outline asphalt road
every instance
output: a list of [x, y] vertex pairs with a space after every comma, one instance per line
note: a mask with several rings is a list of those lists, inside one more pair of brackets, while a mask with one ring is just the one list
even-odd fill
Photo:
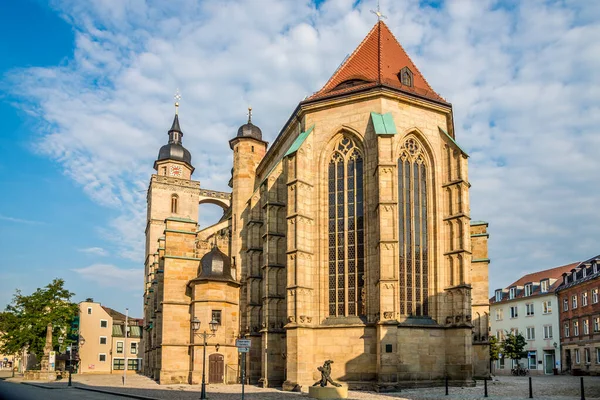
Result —
[[48, 389], [21, 384], [8, 382], [0, 380], [0, 400], [72, 400], [70, 399], [102, 400], [125, 399], [123, 397], [88, 391], [79, 390], [74, 388]]

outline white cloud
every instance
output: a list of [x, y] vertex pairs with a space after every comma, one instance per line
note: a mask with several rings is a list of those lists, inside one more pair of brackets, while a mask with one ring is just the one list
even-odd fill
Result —
[[87, 267], [72, 270], [84, 279], [90, 281], [97, 283], [100, 287], [115, 287], [123, 290], [140, 292], [143, 288], [143, 270], [139, 269], [122, 269], [110, 264], [94, 264]]
[[[142, 261], [146, 185], [159, 147], [165, 143], [173, 112], [172, 94], [178, 86], [184, 95], [180, 114], [185, 146], [192, 152], [196, 178], [207, 188], [227, 190], [231, 158], [228, 141], [245, 120], [246, 106], [254, 106], [254, 121], [262, 128], [265, 139], [272, 142], [300, 99], [319, 89], [343, 59], [361, 41], [374, 22], [375, 0], [361, 2], [354, 8], [351, 0], [329, 0], [316, 9], [310, 1], [275, 0], [214, 2], [180, 1], [174, 2], [125, 0], [96, 2], [58, 1], [59, 10], [75, 27], [76, 47], [73, 59], [61, 67], [25, 69], [13, 72], [11, 83], [30, 101], [28, 110], [46, 122], [38, 147], [41, 152], [57, 160], [92, 199], [115, 210], [116, 216], [103, 229], [104, 236], [113, 238], [122, 256]], [[471, 217], [490, 221], [491, 288], [509, 283], [526, 267], [548, 268], [596, 254], [600, 223], [596, 202], [600, 195], [597, 173], [600, 168], [600, 135], [596, 134], [600, 121], [600, 43], [589, 38], [600, 37], [600, 8], [574, 2], [532, 0], [505, 5], [497, 2], [477, 0], [449, 2], [441, 8], [420, 7], [417, 0], [381, 1], [387, 23], [435, 90], [454, 104], [457, 141], [470, 153]]]
[[84, 253], [99, 256], [106, 256], [108, 255], [108, 251], [103, 248], [99, 247], [90, 247], [88, 248], [84, 248], [78, 249], [78, 251]]
[[36, 225], [43, 224], [43, 222], [32, 220], [25, 219], [12, 217], [3, 215], [0, 214], [0, 220], [6, 221], [14, 223], [32, 225]]

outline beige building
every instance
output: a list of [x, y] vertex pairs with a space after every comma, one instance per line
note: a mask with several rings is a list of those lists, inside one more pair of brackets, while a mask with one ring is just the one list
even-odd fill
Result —
[[142, 334], [143, 320], [134, 318], [128, 318], [128, 337], [125, 339], [125, 315], [112, 309], [92, 301], [79, 302], [79, 373], [123, 373], [125, 366], [125, 357], [127, 357], [128, 373], [134, 373], [141, 370], [142, 364], [142, 354], [140, 345]]
[[[145, 318], [147, 322], [144, 353], [145, 373], [164, 384], [186, 382], [199, 384], [202, 372], [202, 338], [192, 331], [190, 321], [197, 317], [201, 322], [200, 332], [207, 330], [210, 319], [218, 319], [219, 329], [207, 342], [207, 375], [209, 383], [234, 382], [240, 378], [235, 339], [242, 336], [252, 340], [246, 374], [250, 382], [292, 390], [314, 383], [320, 377], [316, 368], [328, 359], [334, 360], [332, 377], [355, 388], [393, 390], [403, 386], [441, 384], [447, 375], [454, 384], [471, 384], [473, 377], [489, 375], [488, 338], [488, 284], [487, 223], [470, 221], [468, 156], [457, 144], [451, 105], [432, 89], [384, 23], [379, 21], [321, 90], [300, 102], [270, 147], [263, 139], [261, 130], [249, 119], [229, 142], [233, 155], [232, 194], [206, 190], [191, 177], [194, 170], [189, 152], [182, 146], [182, 132], [177, 114], [169, 133], [169, 143], [161, 148], [147, 194]], [[226, 210], [220, 223], [198, 231], [198, 203], [216, 202]]]

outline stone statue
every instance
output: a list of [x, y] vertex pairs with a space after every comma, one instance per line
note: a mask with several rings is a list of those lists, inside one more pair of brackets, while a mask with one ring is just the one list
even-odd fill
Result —
[[317, 369], [321, 372], [321, 378], [319, 381], [315, 382], [313, 386], [317, 386], [319, 385], [324, 388], [327, 384], [327, 382], [336, 387], [340, 387], [341, 385], [337, 383], [334, 382], [331, 378], [331, 368], [330, 364], [334, 363], [333, 362], [332, 360], [326, 360], [323, 365], [322, 367], [318, 367]]

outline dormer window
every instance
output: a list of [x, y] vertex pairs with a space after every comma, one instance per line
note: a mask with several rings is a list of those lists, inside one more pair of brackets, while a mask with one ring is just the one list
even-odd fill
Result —
[[495, 300], [496, 302], [500, 302], [502, 299], [502, 291], [501, 289], [497, 289], [495, 292]]
[[541, 290], [542, 293], [547, 293], [549, 289], [549, 280], [547, 279], [545, 279], [540, 282]]
[[524, 288], [526, 298], [527, 296], [531, 296], [533, 291], [533, 285], [531, 284], [526, 284]]
[[596, 262], [594, 262], [592, 269], [593, 267], [593, 272], [595, 275], [598, 271], [598, 266]]
[[582, 270], [582, 278], [585, 278], [587, 275], [587, 269], [585, 266]]
[[516, 287], [511, 287], [509, 290], [509, 299], [514, 299], [516, 296]]
[[398, 74], [398, 77], [403, 86], [413, 87], [413, 74], [411, 70], [407, 67], [403, 67]]

